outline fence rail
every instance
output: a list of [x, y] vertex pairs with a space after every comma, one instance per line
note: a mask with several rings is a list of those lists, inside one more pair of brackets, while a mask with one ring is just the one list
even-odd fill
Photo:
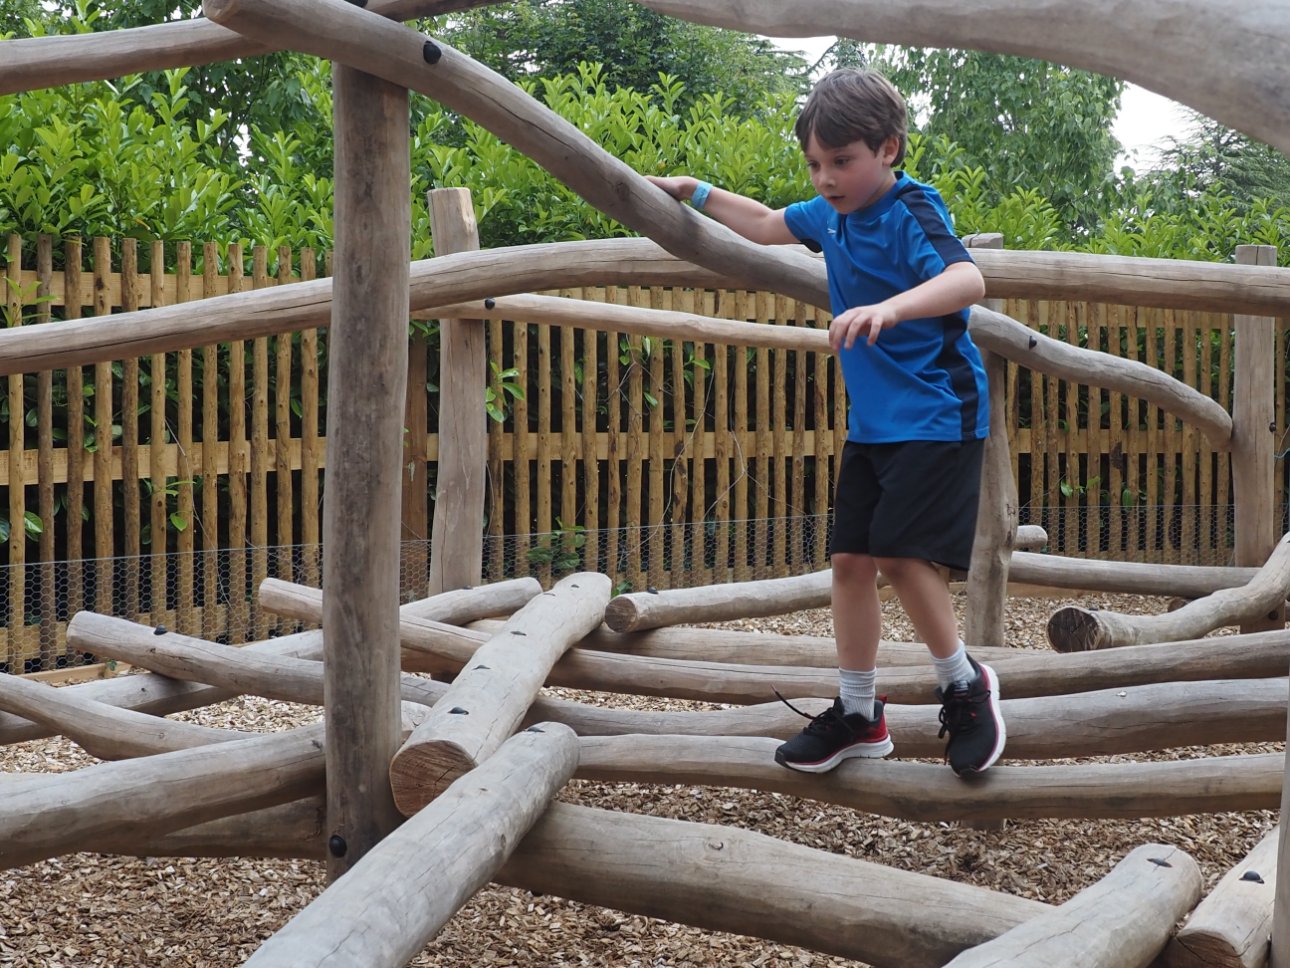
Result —
[[[80, 607], [136, 618], [164, 614], [170, 627], [211, 638], [262, 638], [279, 630], [253, 603], [253, 588], [268, 574], [317, 584], [326, 424], [326, 330], [306, 331], [5, 379], [7, 446], [0, 451], [0, 515], [7, 512], [6, 587], [0, 606], [0, 660], [16, 671], [73, 661], [55, 654], [59, 625]], [[826, 529], [742, 525], [823, 516], [827, 510], [834, 465], [845, 435], [845, 396], [829, 356], [797, 351], [736, 348], [496, 320], [485, 324], [492, 368], [490, 408], [506, 414], [489, 425], [486, 571], [500, 577], [512, 566], [548, 576], [570, 563], [607, 572], [622, 586], [642, 588], [798, 573], [825, 565]], [[1222, 563], [1231, 555], [1229, 457], [1153, 405], [1009, 366], [1009, 437], [1023, 520], [1047, 525], [1053, 550], [1072, 554], [1161, 561]], [[42, 325], [313, 278], [319, 262], [314, 252], [101, 239], [29, 245], [12, 236], [7, 243], [5, 310], [9, 325]], [[1230, 316], [1096, 304], [1008, 300], [1005, 312], [1058, 340], [1117, 353], [1168, 371], [1231, 408], [1232, 325]], [[420, 407], [407, 407], [412, 499], [404, 508], [408, 592], [424, 570], [438, 446], [433, 336], [417, 328], [411, 338]], [[583, 299], [684, 311], [775, 325], [824, 325], [814, 307], [763, 292], [611, 288], [560, 291]], [[1286, 427], [1286, 326], [1277, 328], [1276, 426]], [[314, 548], [311, 554], [278, 555], [279, 548]], [[510, 565], [499, 549], [516, 542]]]

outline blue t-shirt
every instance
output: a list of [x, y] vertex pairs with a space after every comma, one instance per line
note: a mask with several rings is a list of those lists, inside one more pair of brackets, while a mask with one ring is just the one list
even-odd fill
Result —
[[[849, 399], [848, 439], [860, 443], [887, 443], [911, 441], [962, 441], [986, 438], [989, 424], [988, 383], [979, 352], [968, 334], [966, 309], [940, 317], [909, 319], [882, 331], [873, 347], [861, 340], [838, 354]], [[897, 172], [897, 183], [876, 203], [843, 217], [822, 197], [790, 205], [785, 211], [786, 225], [801, 242], [824, 255], [833, 314], [838, 315], [850, 308], [877, 303], [941, 274], [949, 264], [973, 260], [953, 231], [948, 210], [936, 190]]]

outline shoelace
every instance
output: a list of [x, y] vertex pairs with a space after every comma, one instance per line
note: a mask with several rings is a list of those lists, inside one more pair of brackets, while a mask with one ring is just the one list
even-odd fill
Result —
[[830, 706], [818, 714], [814, 715], [804, 712], [790, 702], [776, 689], [772, 689], [779, 700], [794, 712], [810, 721], [805, 731], [811, 734], [829, 731], [835, 723], [845, 725], [836, 714], [834, 707]]
[[965, 693], [960, 695], [958, 690], [952, 690], [951, 694], [943, 694], [942, 706], [939, 713], [940, 729], [938, 733], [938, 739], [944, 738], [947, 732], [953, 737], [974, 730], [978, 725], [975, 707], [988, 701], [989, 692], [985, 691], [979, 696], [974, 697]]

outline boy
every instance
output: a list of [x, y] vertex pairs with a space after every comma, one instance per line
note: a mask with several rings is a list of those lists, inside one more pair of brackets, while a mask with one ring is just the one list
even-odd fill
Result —
[[685, 176], [649, 180], [752, 241], [767, 245], [800, 242], [824, 254], [833, 316], [829, 344], [839, 356], [849, 399], [848, 439], [840, 462], [831, 545], [833, 617], [839, 661], [840, 695], [797, 736], [777, 749], [776, 762], [796, 770], [823, 773], [850, 757], [883, 757], [893, 750], [875, 680], [882, 617], [876, 579], [884, 574], [932, 656], [939, 684], [941, 736], [948, 734], [946, 760], [959, 777], [982, 773], [1000, 757], [1006, 737], [995, 672], [965, 653], [942, 568], [966, 569], [970, 562], [988, 417], [988, 384], [979, 354], [967, 332], [968, 307], [985, 295], [982, 276], [952, 228], [940, 195], [895, 169], [905, 157], [907, 116], [904, 100], [885, 78], [869, 70], [831, 72], [813, 89], [794, 127], [819, 197], [778, 210]]

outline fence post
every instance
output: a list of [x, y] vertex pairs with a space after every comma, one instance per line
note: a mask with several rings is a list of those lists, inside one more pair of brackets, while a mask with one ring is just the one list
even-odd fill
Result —
[[[1274, 374], [1276, 320], [1272, 318], [1237, 314], [1232, 318], [1235, 341], [1233, 368], [1233, 437], [1232, 460], [1235, 566], [1263, 566], [1280, 537], [1275, 509], [1275, 397]], [[1236, 249], [1236, 262], [1241, 265], [1276, 266], [1277, 247], [1268, 245], [1239, 245]], [[1284, 628], [1285, 622], [1284, 606], [1255, 621], [1241, 624], [1241, 633]]]
[[[1004, 620], [1010, 559], [1016, 536], [1018, 514], [1016, 484], [1012, 476], [1005, 402], [1007, 361], [996, 354], [981, 351], [989, 382], [990, 404], [990, 435], [985, 446], [976, 532], [967, 582], [967, 603], [964, 634], [969, 645], [1001, 646], [1005, 645]], [[964, 243], [969, 248], [1003, 249], [1003, 235], [996, 233], [965, 236]], [[982, 304], [993, 311], [1003, 311], [1002, 299], [985, 299]]]
[[[431, 545], [430, 575], [427, 595], [478, 584], [481, 580], [483, 520], [487, 458], [487, 428], [484, 401], [487, 373], [484, 326], [479, 320], [441, 319], [439, 445]], [[431, 227], [436, 255], [478, 250], [479, 242], [470, 193], [466, 188], [435, 189], [428, 193]]]

